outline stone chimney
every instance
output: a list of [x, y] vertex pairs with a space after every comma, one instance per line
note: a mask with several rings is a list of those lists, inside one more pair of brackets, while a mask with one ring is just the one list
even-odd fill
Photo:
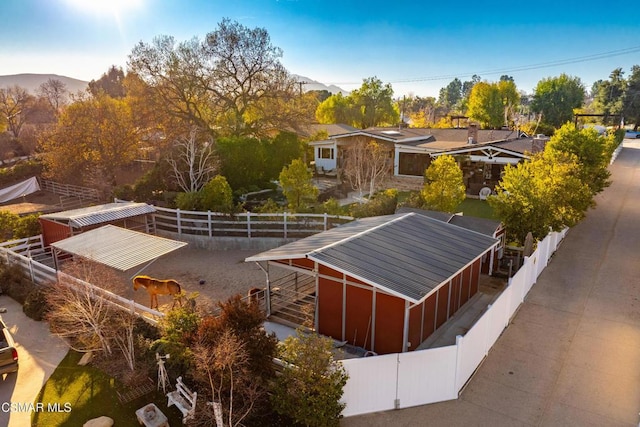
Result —
[[478, 124], [476, 123], [470, 123], [468, 126], [468, 143], [470, 144], [474, 144], [478, 142]]

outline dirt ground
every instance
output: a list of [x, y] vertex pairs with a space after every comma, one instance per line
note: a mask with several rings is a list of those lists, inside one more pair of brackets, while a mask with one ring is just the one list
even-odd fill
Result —
[[53, 209], [59, 209], [60, 203], [60, 196], [49, 192], [40, 190], [34, 193], [24, 196], [19, 199], [15, 199], [0, 205], [0, 210], [7, 211], [16, 214], [26, 214], [40, 212], [47, 212]]
[[[140, 273], [159, 279], [176, 279], [188, 295], [197, 293], [196, 304], [202, 306], [211, 306], [232, 296], [238, 294], [245, 296], [250, 288], [257, 287], [262, 288], [266, 286], [266, 275], [254, 262], [246, 263], [244, 259], [259, 252], [242, 250], [218, 251], [211, 251], [184, 247], [161, 257]], [[141, 289], [134, 292], [130, 284], [125, 296], [133, 299], [137, 302], [148, 306], [150, 301], [146, 292]], [[171, 306], [172, 300], [170, 296], [159, 296], [159, 302], [162, 312]], [[284, 275], [288, 271], [281, 269], [272, 269], [272, 279]], [[130, 275], [135, 274], [135, 270], [126, 272]]]

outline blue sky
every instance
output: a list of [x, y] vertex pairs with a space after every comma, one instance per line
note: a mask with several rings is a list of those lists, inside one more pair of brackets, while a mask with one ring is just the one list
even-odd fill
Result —
[[489, 81], [497, 81], [502, 73], [512, 75], [519, 89], [530, 93], [540, 79], [565, 73], [580, 77], [588, 89], [597, 79], [606, 79], [614, 68], [622, 67], [628, 75], [631, 65], [640, 64], [640, 26], [635, 2], [624, 0], [611, 7], [606, 3], [548, 1], [508, 3], [504, 2], [432, 2], [423, 1], [236, 0], [1, 0], [0, 5], [0, 75], [24, 73], [52, 73], [86, 80], [97, 79], [112, 65], [126, 66], [127, 56], [138, 41], [150, 42], [157, 34], [173, 35], [177, 40], [205, 37], [225, 16], [246, 26], [267, 28], [274, 45], [284, 50], [282, 62], [289, 71], [328, 84], [336, 84], [349, 91], [359, 86], [364, 78], [374, 76], [391, 83], [397, 96], [409, 94], [434, 96], [455, 77], [467, 81], [474, 73]]

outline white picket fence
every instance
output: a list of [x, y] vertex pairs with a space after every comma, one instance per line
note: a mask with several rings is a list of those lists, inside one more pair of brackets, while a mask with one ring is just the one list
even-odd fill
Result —
[[343, 412], [344, 417], [421, 405], [456, 399], [459, 393], [478, 367], [503, 331], [533, 285], [566, 234], [566, 230], [559, 233], [552, 232], [538, 245], [537, 249], [530, 257], [526, 257], [523, 266], [509, 282], [507, 287], [463, 338], [458, 335], [456, 344], [451, 346], [364, 358], [343, 360], [342, 364], [349, 375], [349, 379], [344, 388], [343, 402], [347, 404]]

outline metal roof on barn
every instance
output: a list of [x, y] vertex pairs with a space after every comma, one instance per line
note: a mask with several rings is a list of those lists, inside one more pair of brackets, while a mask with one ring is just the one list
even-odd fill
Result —
[[145, 203], [125, 202], [127, 203], [110, 203], [43, 215], [40, 218], [46, 219], [58, 222], [63, 222], [75, 228], [81, 228], [87, 226], [101, 224], [147, 214], [153, 213], [156, 211], [154, 207]]
[[245, 261], [257, 261], [278, 260], [305, 257], [339, 271], [415, 303], [419, 302], [497, 244], [498, 240], [474, 231], [414, 213], [407, 213], [362, 219], [248, 258]]
[[154, 260], [161, 256], [187, 245], [187, 243], [138, 232], [111, 225], [105, 226], [82, 233], [54, 243], [50, 245], [59, 250], [101, 263], [110, 267], [123, 271]]

